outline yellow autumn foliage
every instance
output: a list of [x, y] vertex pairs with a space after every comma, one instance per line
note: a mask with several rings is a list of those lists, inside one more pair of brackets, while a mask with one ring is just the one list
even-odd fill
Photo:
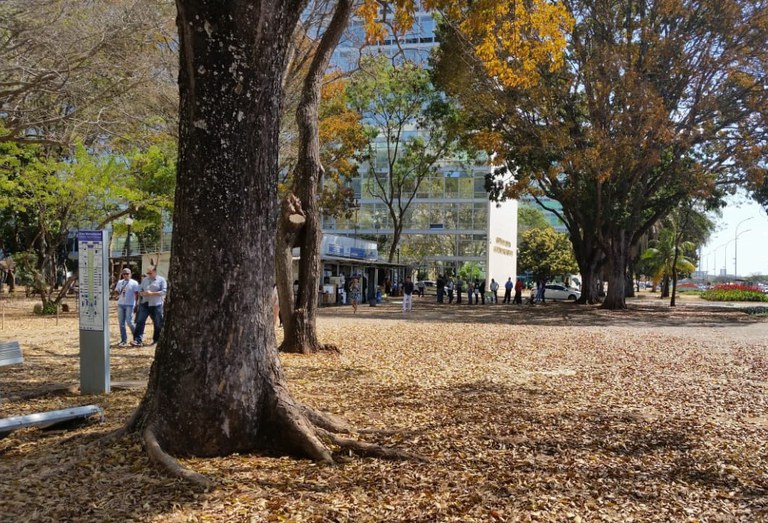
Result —
[[[564, 65], [563, 49], [566, 45], [566, 36], [573, 26], [573, 18], [562, 3], [543, 0], [529, 0], [525, 2], [510, 2], [506, 0], [477, 0], [473, 2], [464, 2], [453, 0], [422, 0], [422, 7], [429, 11], [439, 11], [458, 28], [473, 45], [476, 56], [488, 70], [489, 75], [505, 86], [528, 88], [539, 82], [539, 70], [557, 70]], [[365, 0], [356, 13], [363, 19], [369, 41], [380, 42], [384, 40], [388, 27], [397, 34], [407, 31], [413, 24], [417, 3], [413, 0], [395, 0], [388, 2]], [[387, 5], [386, 14], [379, 9], [382, 4]]]

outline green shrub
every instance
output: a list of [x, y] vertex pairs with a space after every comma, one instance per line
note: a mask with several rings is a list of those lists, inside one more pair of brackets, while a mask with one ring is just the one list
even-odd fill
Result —
[[40, 304], [35, 304], [33, 308], [34, 313], [40, 315], [55, 315], [57, 311], [57, 304], [49, 302], [44, 305]]
[[768, 302], [768, 295], [764, 294], [758, 289], [754, 287], [743, 285], [719, 285], [702, 293], [701, 298], [710, 301], [725, 301]]

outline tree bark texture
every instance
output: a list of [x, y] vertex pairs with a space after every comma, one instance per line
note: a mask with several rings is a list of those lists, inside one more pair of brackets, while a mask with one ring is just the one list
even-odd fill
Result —
[[596, 242], [588, 239], [584, 239], [579, 235], [570, 234], [571, 243], [574, 247], [575, 257], [581, 274], [582, 280], [581, 296], [577, 302], [581, 304], [594, 304], [600, 302], [599, 292], [600, 288], [595, 283], [598, 279], [599, 270], [602, 266], [605, 259]]
[[[402, 235], [403, 226], [403, 222], [402, 218], [398, 220], [397, 219], [393, 220], [393, 223], [396, 224], [393, 229], [393, 234], [388, 255], [388, 262], [392, 264], [395, 260], [396, 255]], [[396, 214], [392, 213], [390, 215], [394, 218]]]
[[172, 251], [164, 327], [151, 370], [147, 392], [127, 429], [152, 433], [163, 448], [177, 455], [214, 456], [265, 448], [283, 449], [316, 458], [330, 460], [318, 444], [307, 446], [303, 421], [287, 391], [277, 353], [271, 309], [271, 294], [274, 281], [278, 136], [282, 81], [290, 38], [306, 1], [198, 0], [177, 0], [180, 47], [180, 107], [179, 154]]
[[626, 309], [626, 296], [625, 292], [626, 278], [626, 270], [629, 251], [629, 238], [632, 236], [622, 229], [614, 232], [610, 242], [609, 271], [608, 290], [601, 308], [613, 310]]
[[[320, 156], [319, 129], [318, 114], [324, 75], [331, 57], [347, 25], [353, 4], [353, 0], [338, 0], [333, 16], [321, 39], [304, 82], [301, 100], [297, 109], [296, 118], [299, 131], [299, 146], [297, 166], [294, 173], [293, 192], [298, 198], [306, 218], [297, 238], [300, 249], [299, 272], [299, 291], [295, 301], [291, 320], [284, 322], [284, 340], [280, 348], [283, 352], [312, 353], [324, 348], [318, 340], [316, 322], [321, 270], [321, 241], [322, 237], [317, 193], [323, 172]], [[292, 292], [282, 300], [293, 302]]]
[[297, 301], [293, 291], [293, 271], [292, 250], [297, 244], [297, 236], [306, 221], [306, 216], [301, 207], [301, 203], [294, 194], [290, 192], [281, 202], [280, 218], [278, 222], [276, 246], [276, 282], [278, 291], [280, 316], [282, 320], [284, 332], [293, 332], [294, 310]]

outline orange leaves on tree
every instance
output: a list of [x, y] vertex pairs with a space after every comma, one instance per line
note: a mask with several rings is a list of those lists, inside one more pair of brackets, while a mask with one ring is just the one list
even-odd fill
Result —
[[[480, 0], [473, 2], [462, 2], [454, 0], [423, 0], [420, 5], [427, 10], [439, 10], [449, 22], [456, 26], [474, 46], [476, 55], [488, 70], [490, 76], [503, 85], [510, 87], [531, 87], [538, 82], [540, 69], [557, 70], [564, 65], [563, 50], [566, 44], [566, 34], [573, 28], [573, 19], [563, 4], [541, 0], [530, 0], [526, 2], [510, 2], [506, 0]], [[387, 26], [396, 34], [407, 31], [413, 24], [416, 5], [415, 0], [394, 0], [390, 2], [367, 0], [358, 8], [358, 14], [363, 20], [369, 42], [382, 42], [387, 35]]]

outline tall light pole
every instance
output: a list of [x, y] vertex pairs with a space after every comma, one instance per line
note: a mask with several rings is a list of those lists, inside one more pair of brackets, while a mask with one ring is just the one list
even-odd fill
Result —
[[376, 236], [377, 250], [378, 252], [379, 244], [379, 234], [381, 226], [381, 223], [380, 219], [379, 214], [380, 213], [376, 212], [374, 214], [374, 218], [373, 225], [376, 232]]
[[709, 277], [710, 260], [710, 256], [714, 253], [711, 251], [702, 256], [701, 260], [703, 261], [705, 265], [704, 264], [705, 269], [704, 271], [707, 277]]
[[728, 241], [724, 244], [725, 249], [724, 254], [723, 266], [724, 276], [728, 277], [727, 276], [727, 249], [729, 244], [735, 241], [733, 239]]
[[[735, 230], [734, 239], [734, 275], [736, 279], [738, 277], [737, 264], [737, 247], [738, 243], [737, 242], [739, 235], [739, 226], [748, 221], [754, 217], [748, 217], [738, 223]], [[742, 234], [749, 231], [750, 230], [745, 230], [747, 231], [742, 231]]]
[[127, 257], [131, 257], [131, 247], [130, 243], [131, 237], [131, 228], [134, 221], [130, 213], [125, 220], [125, 224], [127, 225], [127, 233], [126, 240], [124, 245]]
[[719, 248], [726, 247], [728, 242], [725, 243], [720, 245], [715, 248], [713, 252], [714, 252], [714, 259], [713, 261], [714, 265], [715, 277], [717, 278], [719, 275], [719, 269], [717, 261], [717, 251], [721, 249]]
[[360, 205], [359, 201], [356, 197], [352, 203], [351, 207], [354, 211], [355, 215], [354, 228], [354, 247], [357, 248], [357, 235], [359, 215]]

